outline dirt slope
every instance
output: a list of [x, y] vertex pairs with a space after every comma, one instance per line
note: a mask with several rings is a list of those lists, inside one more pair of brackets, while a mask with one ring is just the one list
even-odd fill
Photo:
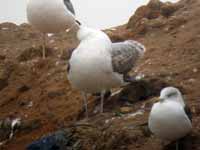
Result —
[[[148, 135], [143, 124], [147, 123], [148, 114], [155, 97], [158, 96], [159, 90], [167, 85], [172, 85], [180, 88], [186, 98], [188, 103], [192, 109], [193, 117], [193, 125], [194, 129], [192, 134], [186, 142], [185, 150], [196, 150], [200, 149], [200, 127], [199, 123], [200, 105], [200, 32], [200, 1], [196, 0], [183, 0], [176, 4], [166, 3], [164, 4], [156, 0], [152, 0], [147, 6], [141, 6], [130, 19], [127, 24], [106, 31], [113, 41], [119, 41], [127, 39], [134, 39], [143, 43], [147, 49], [145, 55], [132, 74], [145, 74], [144, 84], [133, 85], [127, 88], [123, 91], [132, 103], [128, 103], [119, 95], [108, 100], [105, 106], [106, 112], [104, 115], [96, 115], [93, 111], [99, 102], [95, 97], [90, 97], [90, 106], [91, 116], [89, 120], [89, 126], [85, 127], [81, 126], [77, 127], [77, 135], [82, 142], [83, 149], [114, 150], [158, 150], [163, 149], [160, 141], [153, 136]], [[13, 139], [0, 148], [6, 150], [22, 150], [34, 140], [58, 129], [68, 126], [79, 120], [81, 124], [86, 122], [80, 121], [83, 117], [82, 112], [82, 99], [79, 92], [71, 88], [67, 79], [66, 72], [66, 60], [69, 56], [71, 51], [78, 43], [73, 33], [62, 33], [51, 36], [48, 36], [48, 56], [46, 60], [41, 60], [41, 46], [40, 33], [26, 24], [18, 26], [11, 23], [2, 23], [0, 27], [0, 119], [20, 117], [24, 125], [16, 133]], [[124, 109], [131, 114], [123, 114]], [[146, 91], [150, 93], [143, 97]], [[138, 96], [141, 91], [142, 94]], [[167, 147], [166, 149], [172, 149]]]

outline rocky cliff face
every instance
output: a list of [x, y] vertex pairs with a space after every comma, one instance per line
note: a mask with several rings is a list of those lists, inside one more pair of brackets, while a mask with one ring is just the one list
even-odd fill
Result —
[[[98, 98], [90, 96], [89, 105], [91, 116], [87, 124], [83, 121], [82, 108], [82, 99], [79, 92], [71, 89], [66, 76], [66, 61], [72, 50], [78, 43], [73, 33], [62, 33], [51, 36], [48, 36], [48, 56], [46, 60], [41, 60], [41, 45], [40, 34], [33, 28], [26, 24], [18, 26], [11, 23], [5, 23], [0, 25], [0, 118], [0, 142], [8, 139], [10, 130], [9, 123], [5, 124], [5, 120], [16, 118], [21, 118], [21, 126], [17, 129], [13, 138], [0, 146], [0, 148], [7, 150], [22, 150], [33, 141], [41, 137], [64, 127], [68, 127], [73, 134], [73, 139], [80, 142], [81, 149], [112, 150], [132, 149], [141, 150], [147, 150], [163, 149], [160, 141], [149, 134], [146, 130], [145, 124], [152, 104], [160, 91], [160, 89], [168, 85], [179, 87], [186, 98], [188, 103], [192, 109], [193, 117], [193, 134], [186, 140], [184, 148], [195, 150], [199, 149], [200, 138], [199, 131], [200, 131], [199, 118], [200, 111], [199, 106], [200, 92], [199, 94], [200, 84], [200, 22], [200, 1], [196, 0], [182, 0], [176, 4], [166, 3], [162, 3], [157, 0], [153, 0], [146, 6], [141, 6], [130, 19], [127, 24], [106, 31], [113, 41], [121, 41], [127, 39], [134, 39], [140, 41], [147, 47], [147, 51], [143, 59], [139, 62], [137, 67], [133, 70], [132, 74], [144, 74], [145, 77], [143, 81], [127, 87], [118, 95], [108, 99], [105, 105], [106, 113], [103, 115], [96, 115], [94, 111], [99, 103]], [[171, 145], [165, 149], [172, 149]]]

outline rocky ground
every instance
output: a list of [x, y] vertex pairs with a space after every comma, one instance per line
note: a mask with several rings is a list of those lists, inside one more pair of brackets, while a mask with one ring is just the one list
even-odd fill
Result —
[[[196, 0], [182, 0], [178, 3], [174, 4], [168, 3], [162, 3], [156, 0], [152, 0], [147, 6], [141, 6], [130, 19], [127, 24], [104, 31], [110, 36], [113, 41], [120, 41], [128, 39], [134, 39], [139, 41], [145, 45], [147, 50], [144, 56], [132, 73], [134, 75], [141, 74], [145, 75], [144, 79], [132, 85], [126, 87], [116, 96], [107, 99], [105, 106], [105, 112], [102, 116], [98, 114], [99, 98], [90, 95], [89, 101], [90, 117], [88, 121], [84, 121], [84, 116], [82, 110], [82, 98], [79, 92], [71, 88], [66, 75], [66, 64], [71, 52], [78, 43], [73, 33], [63, 33], [47, 36], [47, 59], [43, 60], [41, 57], [42, 53], [41, 48], [41, 34], [26, 23], [19, 26], [11, 23], [6, 23], [0, 24], [0, 121], [0, 149], [5, 150], [23, 150], [33, 141], [63, 128], [67, 129], [72, 135], [73, 141], [71, 145], [75, 144], [79, 146], [73, 149], [92, 150], [158, 150], [163, 149], [161, 141], [149, 133], [146, 126], [148, 115], [152, 105], [162, 88], [169, 85], [175, 86], [179, 88], [185, 96], [193, 114], [193, 133], [184, 141], [184, 149], [189, 150], [196, 150], [200, 149], [200, 106], [200, 49], [199, 51], [200, 43], [200, 1]], [[16, 127], [13, 138], [8, 141], [11, 130], [10, 123], [17, 118], [21, 118], [20, 125]], [[173, 145], [163, 147], [169, 150], [174, 149]]]

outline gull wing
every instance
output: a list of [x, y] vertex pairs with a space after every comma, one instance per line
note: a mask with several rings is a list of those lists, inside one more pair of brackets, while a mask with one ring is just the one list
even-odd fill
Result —
[[111, 50], [112, 63], [113, 71], [118, 73], [126, 75], [135, 65], [138, 59], [143, 55], [145, 51], [145, 47], [140, 43], [136, 41], [132, 40], [127, 40], [127, 41], [115, 43], [112, 43]]

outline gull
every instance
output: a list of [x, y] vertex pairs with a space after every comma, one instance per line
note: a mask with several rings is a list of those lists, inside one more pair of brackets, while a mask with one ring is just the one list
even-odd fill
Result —
[[149, 128], [151, 131], [153, 133], [162, 140], [165, 141], [176, 141], [176, 150], [178, 150], [179, 145], [178, 140], [182, 138], [191, 132], [192, 128], [191, 118], [191, 113], [189, 109], [185, 103], [181, 93], [177, 88], [171, 87], [167, 87], [162, 90], [160, 94], [160, 101], [154, 104], [150, 113], [148, 124]]
[[27, 18], [29, 23], [37, 29], [43, 33], [43, 42], [42, 46], [43, 54], [43, 58], [45, 58], [45, 39], [45, 34], [48, 33], [55, 33], [59, 32], [64, 31], [72, 26], [75, 22], [75, 12], [72, 4], [70, 0], [28, 0], [27, 7]]
[[79, 25], [76, 29], [77, 31], [77, 36], [80, 41], [80, 43], [77, 48], [73, 51], [70, 60], [69, 58], [68, 73], [68, 78], [72, 86], [73, 87], [81, 91], [82, 91], [83, 95], [86, 117], [88, 117], [87, 98], [87, 93], [101, 93], [101, 103], [100, 112], [103, 113], [103, 105], [105, 92], [110, 90], [112, 88], [118, 87], [126, 84], [132, 80], [128, 74], [135, 65], [138, 59], [143, 55], [145, 51], [145, 47], [140, 43], [136, 41], [132, 40], [127, 40], [123, 42], [113, 43], [111, 41], [107, 34], [106, 34], [100, 30], [89, 28], [82, 25], [78, 21]]

